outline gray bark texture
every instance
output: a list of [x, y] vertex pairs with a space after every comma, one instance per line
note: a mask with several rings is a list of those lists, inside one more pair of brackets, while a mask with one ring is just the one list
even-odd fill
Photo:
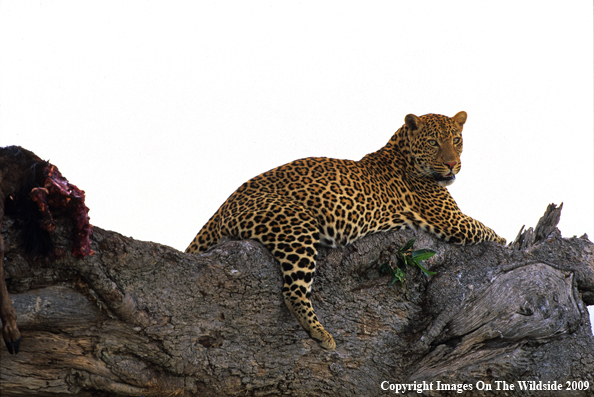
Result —
[[[96, 255], [79, 259], [72, 257], [72, 223], [67, 219], [58, 219], [53, 238], [59, 255], [35, 258], [23, 252], [14, 218], [6, 218], [2, 227], [5, 249], [7, 282], [22, 334], [20, 354], [10, 356], [3, 346], [0, 352], [0, 388], [2, 396], [391, 396], [396, 391], [381, 389], [401, 383], [433, 385], [422, 395], [437, 396], [459, 395], [492, 396], [498, 392], [477, 390], [477, 382], [495, 386], [501, 381], [516, 385], [506, 396], [592, 396], [594, 392], [594, 341], [586, 305], [594, 305], [594, 245], [585, 237], [562, 238], [556, 226], [561, 208], [550, 205], [536, 234], [530, 228], [507, 247], [488, 242], [472, 246], [453, 246], [424, 233], [409, 230], [371, 235], [343, 249], [320, 249], [312, 299], [318, 318], [337, 341], [336, 351], [325, 351], [309, 338], [283, 303], [281, 271], [266, 248], [254, 241], [225, 241], [202, 255], [186, 254], [157, 243], [139, 241], [95, 227], [91, 243]], [[380, 264], [394, 259], [397, 248], [416, 237], [415, 249], [432, 249], [438, 253], [422, 264], [437, 275], [429, 278], [417, 268], [406, 268], [406, 283], [390, 285], [391, 277], [378, 271]], [[564, 391], [518, 391], [518, 381], [560, 382]], [[474, 389], [464, 392], [436, 390], [438, 380], [444, 385], [469, 385]], [[589, 382], [589, 390], [579, 390], [578, 382]]]

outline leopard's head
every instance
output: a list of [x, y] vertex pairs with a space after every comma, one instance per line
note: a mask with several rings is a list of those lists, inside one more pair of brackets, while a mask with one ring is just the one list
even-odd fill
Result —
[[428, 114], [420, 117], [410, 114], [405, 117], [405, 123], [407, 127], [413, 163], [418, 175], [432, 177], [440, 186], [450, 186], [455, 180], [455, 176], [461, 169], [460, 155], [463, 149], [462, 130], [467, 118], [466, 112], [462, 111], [451, 117], [434, 114]]

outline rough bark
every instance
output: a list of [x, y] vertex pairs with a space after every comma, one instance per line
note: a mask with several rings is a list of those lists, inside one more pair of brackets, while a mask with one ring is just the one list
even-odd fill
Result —
[[[91, 245], [96, 255], [79, 260], [66, 253], [61, 258], [31, 257], [23, 252], [13, 218], [6, 219], [1, 232], [5, 240], [7, 280], [23, 337], [20, 354], [10, 356], [3, 347], [0, 351], [0, 386], [3, 396], [226, 396], [290, 395], [295, 396], [370, 396], [394, 394], [381, 388], [400, 383], [432, 384], [426, 395], [461, 395], [454, 391], [437, 391], [437, 383], [471, 385], [473, 395], [494, 395], [476, 390], [477, 382], [489, 383], [496, 391], [497, 381], [515, 385], [506, 395], [591, 395], [594, 390], [594, 339], [586, 306], [594, 304], [594, 246], [586, 237], [563, 239], [557, 229], [552, 207], [549, 212], [548, 228], [535, 238], [513, 242], [514, 249], [490, 243], [464, 247], [449, 245], [423, 232], [403, 231], [369, 236], [344, 249], [321, 249], [312, 302], [321, 321], [337, 340], [336, 351], [327, 352], [310, 340], [282, 302], [280, 270], [264, 246], [252, 241], [226, 241], [202, 255], [188, 255], [161, 244], [138, 241], [95, 227]], [[417, 249], [428, 248], [438, 253], [423, 264], [437, 274], [429, 279], [417, 269], [408, 268], [405, 285], [390, 285], [390, 277], [378, 273], [379, 264], [415, 236]], [[518, 391], [518, 381], [559, 382], [565, 390], [567, 381], [589, 381], [589, 390], [557, 392]], [[61, 218], [53, 237], [59, 252], [71, 252], [71, 222]]]

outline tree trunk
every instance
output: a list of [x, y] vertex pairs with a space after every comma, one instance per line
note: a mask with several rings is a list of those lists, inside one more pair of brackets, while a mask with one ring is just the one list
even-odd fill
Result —
[[[563, 239], [556, 227], [555, 206], [548, 209], [548, 229], [518, 237], [510, 249], [490, 242], [464, 247], [449, 245], [424, 232], [403, 231], [371, 235], [343, 249], [320, 249], [312, 300], [319, 319], [338, 343], [335, 351], [325, 351], [307, 336], [282, 301], [280, 269], [264, 246], [254, 241], [225, 241], [203, 255], [189, 255], [159, 244], [139, 241], [95, 227], [91, 245], [96, 255], [79, 259], [72, 257], [72, 221], [59, 218], [53, 238], [57, 249], [52, 257], [30, 257], [22, 250], [14, 219], [6, 218], [1, 231], [5, 240], [7, 281], [22, 334], [20, 354], [10, 356], [2, 346], [0, 381], [1, 396], [276, 396], [375, 396], [395, 393], [402, 384], [426, 388], [425, 395], [459, 395], [457, 388], [472, 389], [472, 395], [492, 396], [494, 391], [507, 389], [508, 396], [565, 395], [591, 396], [594, 390], [594, 339], [586, 306], [594, 304], [594, 246], [586, 237]], [[428, 248], [438, 253], [423, 265], [438, 274], [429, 278], [415, 268], [406, 268], [406, 283], [390, 285], [391, 277], [378, 273], [380, 263], [394, 258], [396, 249], [416, 237], [415, 249]], [[559, 384], [564, 392], [537, 390]], [[522, 385], [536, 390], [519, 391]]]

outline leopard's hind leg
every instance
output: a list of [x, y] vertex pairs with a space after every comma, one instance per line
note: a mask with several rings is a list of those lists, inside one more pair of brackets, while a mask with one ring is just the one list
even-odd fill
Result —
[[272, 194], [267, 194], [258, 200], [254, 200], [249, 207], [242, 207], [241, 213], [223, 213], [221, 219], [221, 234], [247, 239], [253, 239], [262, 242], [269, 250], [280, 264], [283, 276], [284, 283], [282, 291], [286, 304], [307, 333], [325, 349], [331, 350], [335, 348], [336, 344], [331, 334], [326, 331], [316, 316], [310, 299], [312, 282], [316, 267], [317, 248], [319, 243], [319, 233], [317, 219], [305, 208], [301, 205], [288, 199]]
[[186, 249], [184, 253], [192, 253], [203, 252], [212, 246], [218, 243], [220, 236], [220, 220], [219, 209], [209, 220], [198, 233]]

